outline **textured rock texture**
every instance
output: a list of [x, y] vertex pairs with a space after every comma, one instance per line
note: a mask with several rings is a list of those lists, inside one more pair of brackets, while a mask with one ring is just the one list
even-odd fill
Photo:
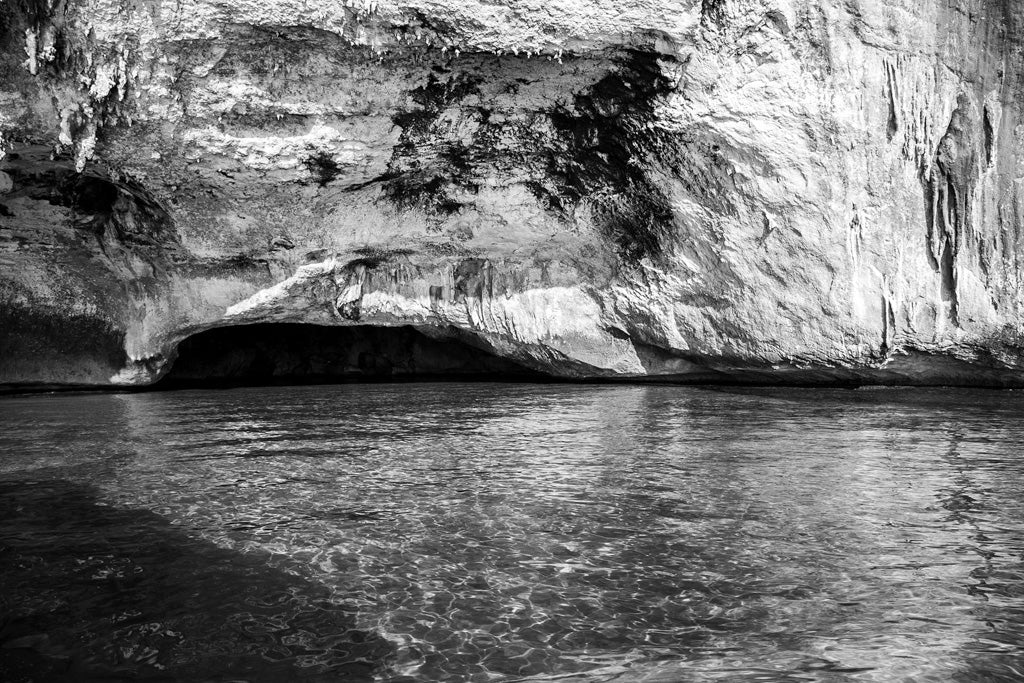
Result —
[[1024, 92], [1024, 5], [1013, 0], [379, 0], [7, 0], [0, 7], [0, 276], [0, 384], [147, 384], [168, 370], [183, 339], [212, 328], [257, 323], [406, 326], [435, 331], [530, 369], [565, 377], [652, 377], [699, 381], [1024, 384], [1021, 97]]

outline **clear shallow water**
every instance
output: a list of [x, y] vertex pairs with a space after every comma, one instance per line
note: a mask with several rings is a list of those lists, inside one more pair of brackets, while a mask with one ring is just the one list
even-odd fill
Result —
[[0, 402], [0, 679], [109, 679], [387, 681], [1024, 680], [1024, 396], [1018, 393], [923, 390], [711, 390], [679, 387], [458, 384], [404, 384], [7, 398]]

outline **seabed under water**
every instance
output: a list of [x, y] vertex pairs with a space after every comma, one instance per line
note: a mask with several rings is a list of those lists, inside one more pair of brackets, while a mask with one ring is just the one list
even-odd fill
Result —
[[914, 389], [869, 391], [539, 384], [448, 383], [351, 385], [6, 397], [0, 408], [0, 680], [415, 681], [960, 681], [1024, 680], [1024, 396], [1014, 392]]

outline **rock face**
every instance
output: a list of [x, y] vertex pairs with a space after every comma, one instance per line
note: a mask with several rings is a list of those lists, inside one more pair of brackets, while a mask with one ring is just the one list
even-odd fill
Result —
[[1024, 272], [1021, 102], [1024, 89], [1024, 5], [1014, 0], [501, 0], [7, 0], [0, 14], [0, 384], [150, 384], [168, 371], [183, 340], [212, 328], [264, 323], [417, 327], [541, 373], [566, 377], [642, 377], [697, 381], [1024, 385]]

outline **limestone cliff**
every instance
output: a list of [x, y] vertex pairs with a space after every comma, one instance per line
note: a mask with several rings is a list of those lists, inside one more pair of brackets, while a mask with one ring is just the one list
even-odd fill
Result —
[[1021, 114], [1024, 4], [1007, 0], [269, 0], [5, 0], [0, 15], [0, 384], [146, 384], [166, 373], [182, 340], [212, 328], [267, 322], [415, 327], [551, 375], [745, 381], [1023, 384], [1024, 376]]

